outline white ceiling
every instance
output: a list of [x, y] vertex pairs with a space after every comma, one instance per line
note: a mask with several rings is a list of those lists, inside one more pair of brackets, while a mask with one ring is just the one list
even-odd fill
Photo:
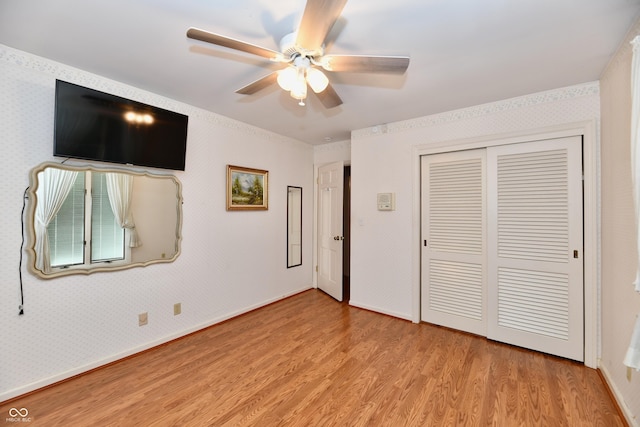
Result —
[[333, 109], [325, 109], [311, 92], [305, 108], [275, 85], [250, 96], [234, 94], [235, 90], [283, 66], [262, 58], [186, 38], [186, 30], [192, 26], [276, 50], [281, 37], [297, 28], [306, 0], [0, 0], [0, 44], [26, 51], [312, 144], [349, 139], [351, 130], [418, 117], [599, 79], [601, 73], [639, 15], [640, 0], [350, 0], [328, 38], [326, 54], [410, 55], [411, 62], [404, 76], [348, 73], [328, 73], [332, 84], [344, 103]]

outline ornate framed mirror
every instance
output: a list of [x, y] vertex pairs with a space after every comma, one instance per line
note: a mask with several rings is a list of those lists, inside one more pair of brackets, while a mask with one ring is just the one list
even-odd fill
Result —
[[182, 216], [182, 200], [181, 185], [177, 178], [171, 175], [160, 175], [114, 168], [99, 168], [92, 166], [74, 166], [55, 163], [44, 163], [31, 170], [28, 194], [29, 206], [26, 223], [28, 239], [29, 271], [38, 276], [46, 279], [73, 274], [87, 274], [100, 271], [110, 271], [173, 261], [180, 255]]

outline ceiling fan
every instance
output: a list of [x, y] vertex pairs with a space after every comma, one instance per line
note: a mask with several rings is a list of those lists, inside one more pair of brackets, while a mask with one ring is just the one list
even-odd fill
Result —
[[286, 64], [284, 68], [259, 79], [237, 90], [236, 93], [249, 95], [257, 92], [276, 82], [304, 107], [308, 85], [326, 108], [332, 108], [342, 104], [342, 100], [333, 88], [323, 70], [333, 72], [404, 73], [409, 66], [409, 57], [403, 56], [337, 55], [324, 55], [324, 44], [326, 37], [343, 10], [347, 0], [308, 0], [297, 31], [283, 37], [280, 42], [280, 52], [196, 28], [189, 28], [187, 32], [188, 38], [206, 42], [260, 56], [275, 62]]

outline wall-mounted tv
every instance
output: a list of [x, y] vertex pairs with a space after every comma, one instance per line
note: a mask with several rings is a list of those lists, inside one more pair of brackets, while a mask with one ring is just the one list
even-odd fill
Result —
[[54, 156], [109, 162], [175, 170], [185, 170], [185, 163], [188, 116], [59, 80], [56, 80], [55, 99], [54, 144]]

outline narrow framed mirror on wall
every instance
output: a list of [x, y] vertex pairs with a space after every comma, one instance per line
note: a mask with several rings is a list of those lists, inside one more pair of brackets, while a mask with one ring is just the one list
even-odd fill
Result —
[[288, 186], [287, 189], [287, 268], [295, 267], [302, 265], [302, 187]]
[[29, 269], [33, 274], [46, 279], [73, 274], [87, 274], [99, 271], [111, 271], [175, 260], [180, 253], [182, 214], [182, 202], [181, 185], [177, 178], [171, 175], [160, 175], [114, 168], [106, 169], [89, 166], [75, 166], [52, 163], [44, 163], [31, 170], [28, 195], [29, 207], [26, 223], [28, 238]]

